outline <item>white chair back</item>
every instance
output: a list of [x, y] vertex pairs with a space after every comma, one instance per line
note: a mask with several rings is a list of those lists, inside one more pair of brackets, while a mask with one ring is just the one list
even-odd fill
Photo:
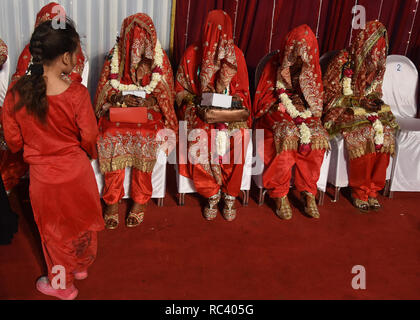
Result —
[[382, 90], [383, 90], [383, 99], [386, 104], [390, 105], [391, 109], [395, 116], [405, 118], [414, 118], [417, 114], [417, 101], [418, 79], [418, 72], [413, 62], [405, 56], [397, 55], [391, 55], [387, 57], [386, 66], [386, 70], [384, 78]]
[[0, 107], [2, 106], [7, 92], [9, 81], [10, 63], [8, 58], [0, 70]]
[[84, 65], [84, 67], [82, 75], [82, 84], [86, 87], [88, 87], [89, 73], [89, 59], [88, 61], [86, 57], [86, 59]]

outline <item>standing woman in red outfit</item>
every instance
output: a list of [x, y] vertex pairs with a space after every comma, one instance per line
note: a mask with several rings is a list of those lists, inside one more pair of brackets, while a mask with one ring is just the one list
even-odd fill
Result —
[[[28, 172], [28, 166], [23, 160], [22, 153], [11, 153], [10, 150], [6, 150], [0, 167], [1, 174], [7, 191], [11, 191], [19, 182], [21, 178]], [[61, 17], [65, 17], [66, 15], [65, 9], [59, 4], [55, 2], [51, 2], [44, 6], [38, 13], [36, 17], [35, 28], [45, 21], [50, 21], [58, 16]], [[19, 79], [27, 73], [32, 61], [32, 57], [29, 48], [29, 44], [27, 44], [19, 57], [15, 73], [13, 75], [11, 81], [11, 86], [16, 83]], [[82, 75], [84, 68], [85, 58], [81, 48], [77, 55], [77, 62], [72, 71], [68, 77], [73, 81], [82, 82]]]
[[[97, 157], [96, 144], [98, 130], [88, 90], [78, 82], [70, 82], [62, 78], [63, 73], [68, 75], [73, 69], [76, 63], [79, 45], [79, 36], [71, 22], [66, 22], [65, 29], [55, 29], [51, 20], [38, 25], [33, 34], [30, 43], [30, 51], [33, 58], [33, 63], [28, 74], [22, 77], [7, 93], [4, 106], [3, 119], [5, 139], [11, 152], [17, 152], [23, 148], [25, 161], [30, 167], [30, 197], [34, 215], [40, 234], [48, 271], [48, 277], [41, 277], [37, 282], [37, 289], [42, 293], [64, 299], [73, 299], [79, 294], [73, 283], [74, 279], [83, 279], [87, 277], [87, 269], [95, 259], [97, 248], [97, 238], [96, 231], [102, 230], [104, 225], [101, 215], [100, 199], [94, 175], [88, 156]], [[65, 288], [52, 286], [54, 266], [63, 266], [65, 270]]]

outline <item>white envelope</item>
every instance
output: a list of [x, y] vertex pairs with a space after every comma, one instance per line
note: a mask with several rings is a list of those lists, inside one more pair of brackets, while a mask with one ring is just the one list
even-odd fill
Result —
[[211, 106], [225, 108], [231, 108], [232, 102], [232, 96], [223, 94], [211, 93], [203, 93], [202, 96], [201, 106]]
[[146, 98], [146, 92], [144, 91], [137, 90], [139, 91], [124, 91], [122, 92], [123, 96], [129, 95], [133, 95], [137, 97]]

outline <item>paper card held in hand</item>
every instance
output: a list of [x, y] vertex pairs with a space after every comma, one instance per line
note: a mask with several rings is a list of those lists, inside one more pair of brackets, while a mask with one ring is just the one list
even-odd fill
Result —
[[124, 91], [122, 92], [123, 96], [129, 95], [133, 95], [137, 97], [144, 98], [145, 100], [146, 96], [146, 92], [144, 91]]
[[210, 106], [224, 108], [231, 108], [232, 104], [232, 96], [227, 95], [223, 94], [211, 93], [203, 93], [202, 96], [201, 106]]

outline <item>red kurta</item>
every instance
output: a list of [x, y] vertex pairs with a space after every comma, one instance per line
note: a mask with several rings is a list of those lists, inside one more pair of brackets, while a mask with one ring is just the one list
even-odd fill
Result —
[[[17, 152], [23, 148], [25, 161], [30, 167], [30, 197], [34, 215], [44, 247], [49, 248], [46, 254], [47, 260], [55, 264], [63, 264], [66, 268], [69, 252], [62, 246], [78, 239], [87, 232], [102, 230], [104, 226], [99, 195], [95, 177], [87, 153], [93, 158], [97, 157], [96, 140], [98, 133], [96, 122], [88, 91], [83, 85], [73, 82], [67, 90], [59, 95], [47, 97], [49, 106], [46, 124], [42, 124], [32, 116], [28, 115], [24, 107], [14, 114], [15, 97], [12, 92], [8, 92], [4, 104], [3, 121], [5, 138], [9, 148], [13, 152]], [[55, 256], [52, 252], [62, 252]], [[69, 275], [69, 282], [73, 278]], [[75, 271], [70, 268], [68, 272]]]
[[[256, 120], [256, 129], [264, 129], [264, 154], [258, 145], [259, 153], [265, 164], [265, 170], [263, 176], [264, 187], [269, 190], [270, 196], [274, 198], [280, 198], [288, 195], [293, 166], [296, 165], [295, 180], [295, 185], [298, 191], [306, 191], [315, 195], [317, 191], [317, 183], [325, 151], [328, 147], [328, 135], [321, 122], [323, 102], [323, 91], [317, 39], [310, 28], [306, 24], [292, 30], [286, 38], [286, 44], [283, 52], [275, 55], [267, 62], [257, 88], [254, 105], [254, 116]], [[280, 93], [276, 88], [277, 81], [283, 84], [293, 104], [300, 113], [310, 109], [312, 116], [303, 121], [311, 131], [310, 148], [303, 152], [300, 137], [299, 123], [294, 120], [281, 102]], [[297, 68], [298, 59], [303, 63]]]
[[[193, 180], [197, 192], [207, 198], [216, 194], [220, 188], [229, 195], [236, 197], [240, 191], [244, 161], [249, 137], [242, 139], [244, 135], [243, 129], [234, 133], [237, 137], [236, 144], [242, 141], [242, 163], [234, 164], [234, 151], [238, 146], [233, 147], [236, 139], [231, 138], [230, 159], [230, 164], [211, 163], [211, 131], [216, 125], [204, 123], [196, 114], [196, 107], [189, 102], [201, 96], [202, 92], [212, 92], [223, 93], [221, 89], [228, 88], [229, 95], [239, 97], [244, 107], [251, 111], [251, 104], [247, 68], [245, 59], [241, 50], [233, 44], [231, 20], [227, 14], [220, 10], [214, 10], [209, 15], [205, 24], [204, 31], [201, 43], [197, 43], [188, 47], [180, 63], [176, 78], [177, 103], [179, 107], [179, 118], [186, 121], [188, 130], [201, 129], [207, 132], [208, 141], [199, 141], [208, 145], [209, 154], [209, 162], [202, 164], [179, 164], [180, 174]], [[239, 123], [230, 123], [227, 129], [232, 132], [236, 129], [242, 129], [248, 128], [253, 124], [250, 116], [247, 122]], [[194, 141], [189, 144], [188, 149], [198, 143]]]
[[[21, 152], [13, 153], [8, 150], [5, 150], [0, 157], [0, 169], [6, 190], [10, 190], [18, 184], [21, 177], [22, 177], [28, 172], [28, 166], [23, 160]], [[51, 20], [59, 15], [64, 17], [66, 13], [64, 8], [56, 2], [51, 2], [42, 8], [38, 13], [36, 18], [35, 27], [46, 21]], [[14, 85], [23, 75], [25, 75], [31, 62], [32, 57], [29, 48], [29, 44], [27, 44], [19, 57], [16, 70], [12, 77], [10, 87]], [[82, 82], [82, 75], [84, 68], [85, 57], [79, 45], [79, 47], [77, 58], [77, 63], [69, 77], [73, 81]]]

